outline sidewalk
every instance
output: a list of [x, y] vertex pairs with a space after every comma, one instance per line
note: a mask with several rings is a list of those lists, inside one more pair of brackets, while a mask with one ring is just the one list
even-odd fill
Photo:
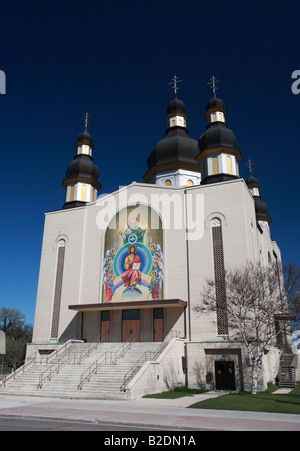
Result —
[[229, 411], [190, 409], [186, 407], [199, 401], [212, 397], [220, 396], [220, 393], [210, 392], [205, 394], [172, 400], [160, 399], [141, 399], [126, 401], [62, 399], [30, 397], [17, 397], [0, 395], [0, 421], [2, 416], [12, 416], [28, 418], [53, 419], [60, 419], [69, 421], [133, 425], [171, 430], [209, 430], [232, 431], [300, 431], [300, 415], [276, 414], [256, 412]]

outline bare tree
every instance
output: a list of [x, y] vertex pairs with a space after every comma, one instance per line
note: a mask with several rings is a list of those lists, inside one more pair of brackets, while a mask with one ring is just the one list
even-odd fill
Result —
[[229, 336], [243, 341], [246, 347], [252, 371], [252, 393], [257, 394], [258, 377], [261, 370], [263, 356], [265, 352], [274, 347], [289, 343], [290, 321], [293, 316], [289, 314], [287, 298], [291, 300], [288, 290], [296, 287], [292, 280], [296, 272], [290, 271], [289, 285], [284, 283], [284, 277], [281, 267], [276, 264], [265, 268], [251, 263], [243, 267], [233, 270], [226, 270], [221, 280], [213, 279], [207, 280], [200, 295], [200, 300], [193, 309], [200, 314], [210, 314], [215, 311], [217, 323], [219, 318], [226, 318], [227, 327]]
[[282, 272], [284, 281], [284, 288], [286, 295], [289, 308], [289, 311], [295, 316], [295, 320], [293, 324], [293, 329], [300, 329], [300, 267], [295, 265], [294, 263], [283, 264]]

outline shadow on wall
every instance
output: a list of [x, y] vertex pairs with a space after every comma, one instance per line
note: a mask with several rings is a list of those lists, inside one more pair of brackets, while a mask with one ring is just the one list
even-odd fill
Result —
[[81, 339], [80, 323], [81, 315], [80, 313], [77, 313], [64, 331], [60, 336], [58, 341], [60, 342], [64, 342], [69, 340], [70, 339]]

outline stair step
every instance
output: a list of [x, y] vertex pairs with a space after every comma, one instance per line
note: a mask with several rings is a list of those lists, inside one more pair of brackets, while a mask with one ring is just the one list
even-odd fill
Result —
[[[81, 375], [105, 353], [115, 353], [122, 349], [124, 344], [120, 343], [111, 343], [99, 344], [73, 343], [59, 355], [50, 357], [47, 364], [46, 362], [32, 365], [22, 374], [17, 375], [15, 379], [7, 382], [6, 387], [0, 386], [0, 393], [11, 394], [16, 394], [26, 396], [50, 397], [108, 399], [127, 399], [127, 393], [119, 391], [125, 375], [142, 356], [146, 352], [155, 352], [161, 345], [161, 343], [134, 343], [114, 365], [110, 364], [100, 367], [96, 373], [92, 374], [89, 382], [84, 383], [81, 390], [76, 389], [80, 382]], [[50, 381], [46, 379], [43, 383], [42, 388], [37, 388], [42, 374], [46, 375], [50, 367], [55, 368], [55, 364], [62, 360], [66, 363], [60, 368], [59, 374], [54, 372]], [[82, 359], [80, 364], [74, 363], [80, 358]], [[89, 349], [90, 355], [84, 355]], [[68, 364], [68, 359], [73, 362]]]
[[294, 388], [296, 385], [296, 376], [297, 356], [288, 352], [284, 352], [280, 360], [279, 381], [279, 386], [283, 387]]

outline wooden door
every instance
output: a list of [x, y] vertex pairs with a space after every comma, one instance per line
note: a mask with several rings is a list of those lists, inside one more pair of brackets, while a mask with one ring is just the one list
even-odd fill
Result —
[[126, 342], [133, 339], [136, 341], [140, 341], [140, 311], [138, 310], [130, 310], [126, 311], [123, 311], [122, 315], [123, 317], [122, 340], [122, 342]]
[[159, 309], [154, 309], [153, 314], [153, 341], [156, 342], [160, 342], [164, 341], [164, 312], [162, 308], [157, 308]]
[[122, 341], [125, 342], [129, 341], [133, 339], [138, 342], [140, 338], [140, 320], [123, 320], [123, 334]]
[[109, 342], [110, 321], [110, 312], [102, 312], [101, 317], [101, 327], [100, 331], [101, 335], [100, 338], [100, 342]]

